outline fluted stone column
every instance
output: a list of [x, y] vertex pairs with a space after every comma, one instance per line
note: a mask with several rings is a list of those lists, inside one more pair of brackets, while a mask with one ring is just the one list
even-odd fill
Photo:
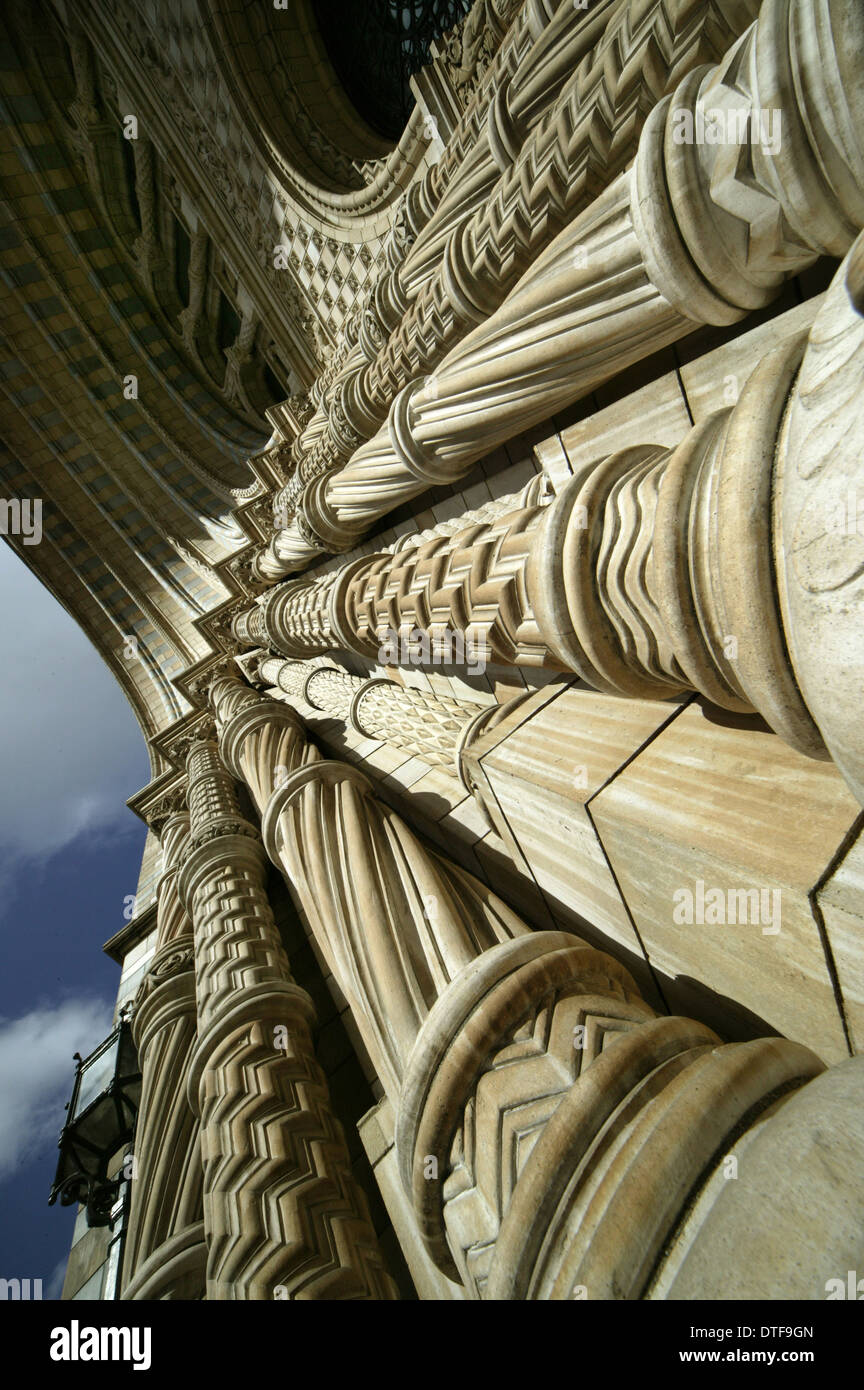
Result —
[[398, 815], [374, 797], [368, 778], [348, 764], [322, 758], [307, 736], [299, 716], [285, 704], [259, 695], [232, 676], [219, 676], [211, 687], [225, 763], [247, 784], [262, 815], [262, 837], [271, 857], [286, 873], [330, 967], [350, 1004], [381, 1082], [391, 1095], [398, 1094], [399, 1080], [421, 1022], [437, 993], [484, 949], [529, 930], [505, 904], [472, 876], [427, 849]]
[[293, 981], [266, 894], [266, 857], [257, 831], [240, 813], [234, 787], [213, 742], [193, 742], [188, 758], [191, 834], [180, 872], [180, 892], [194, 923], [198, 1037], [188, 1082], [190, 1101], [200, 1111], [204, 1175], [204, 1214], [208, 1243], [207, 1296], [211, 1299], [388, 1299], [396, 1294], [384, 1267], [364, 1198], [353, 1177], [341, 1128], [330, 1107], [326, 1081], [314, 1055], [310, 1030], [314, 1015], [311, 1000]]
[[[400, 818], [378, 800], [365, 776], [342, 762], [320, 759], [292, 710], [250, 690], [236, 676], [218, 675], [210, 686], [225, 761], [247, 783], [262, 814], [267, 851], [284, 872], [345, 995], [398, 1118], [397, 1145], [403, 1181], [426, 1247], [441, 1269], [479, 1298], [638, 1298], [654, 1296], [657, 1277], [687, 1210], [721, 1170], [723, 1159], [755, 1124], [789, 1142], [783, 1105], [825, 1069], [810, 1050], [780, 1037], [724, 1046], [711, 1030], [692, 1020], [656, 1018], [618, 962], [566, 932], [534, 932], [478, 881], [421, 844]], [[863, 1067], [854, 1062], [842, 1079], [852, 1115], [840, 1137], [840, 1167], [864, 1154]], [[823, 1182], [818, 1198], [833, 1232], [828, 1261], [842, 1248], [840, 1209], [847, 1197]], [[761, 1206], [744, 1173], [738, 1207], [758, 1227]], [[804, 1256], [794, 1221], [783, 1234], [793, 1272]], [[818, 1124], [824, 1091], [807, 1108], [802, 1137]], [[786, 1269], [778, 1266], [765, 1296], [784, 1297]], [[718, 1206], [704, 1202], [706, 1226], [716, 1247]], [[728, 1296], [734, 1297], [738, 1262], [725, 1255]], [[688, 1232], [687, 1259], [698, 1249], [699, 1229]]]
[[156, 950], [150, 968], [136, 996], [132, 1027], [142, 1073], [142, 1090], [136, 1125], [130, 1216], [123, 1258], [123, 1299], [143, 1300], [171, 1298], [196, 1299], [204, 1296], [206, 1256], [202, 1203], [203, 1177], [198, 1118], [187, 1100], [186, 1083], [196, 1032], [196, 1006], [192, 925], [178, 893], [179, 861], [188, 839], [189, 816], [174, 810], [161, 831], [165, 868], [158, 886]]

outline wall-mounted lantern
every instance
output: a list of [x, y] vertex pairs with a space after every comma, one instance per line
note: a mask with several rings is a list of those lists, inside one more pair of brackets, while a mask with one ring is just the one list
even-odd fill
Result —
[[123, 1174], [108, 1178], [108, 1167], [120, 1148], [132, 1139], [141, 1090], [141, 1074], [128, 1016], [121, 1015], [117, 1028], [85, 1059], [79, 1058], [65, 1125], [59, 1139], [60, 1157], [48, 1204], [59, 1198], [62, 1206], [85, 1203], [89, 1226], [110, 1225], [112, 1208], [117, 1201]]

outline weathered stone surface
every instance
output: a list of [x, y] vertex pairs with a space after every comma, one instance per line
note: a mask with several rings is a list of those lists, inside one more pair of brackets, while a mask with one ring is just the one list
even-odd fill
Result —
[[[779, 1102], [729, 1152], [737, 1161], [737, 1172], [722, 1164], [709, 1179], [662, 1264], [648, 1297], [680, 1299], [771, 1299], [776, 1297], [778, 1268], [784, 1271], [784, 1298], [792, 1299], [860, 1298], [857, 1273], [864, 1264], [864, 1245], [862, 1177], [864, 1170], [864, 1058], [855, 1058], [830, 1069], [792, 1096]], [[855, 1292], [849, 1292], [849, 1271], [855, 1271]]]

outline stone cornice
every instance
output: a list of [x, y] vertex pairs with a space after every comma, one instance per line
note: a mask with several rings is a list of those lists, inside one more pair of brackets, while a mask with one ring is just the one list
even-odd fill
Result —
[[155, 899], [141, 913], [134, 916], [130, 922], [103, 944], [102, 951], [122, 967], [125, 956], [157, 926], [157, 903]]

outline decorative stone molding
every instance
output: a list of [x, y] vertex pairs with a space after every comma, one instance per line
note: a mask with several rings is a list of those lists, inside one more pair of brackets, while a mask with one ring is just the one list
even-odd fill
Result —
[[[775, 296], [783, 282], [823, 254], [844, 255], [864, 221], [864, 152], [853, 134], [864, 97], [855, 56], [864, 42], [860, 11], [833, 7], [830, 0], [765, 0], [758, 19], [713, 68], [695, 70], [655, 107], [643, 128], [633, 168], [623, 172], [535, 259], [498, 309], [445, 354], [431, 376], [424, 362], [395, 395], [392, 380], [382, 398], [388, 422], [340, 468], [328, 474], [324, 497], [328, 508], [351, 536], [444, 477], [452, 482], [500, 441], [578, 398], [631, 363], [692, 331], [693, 324], [730, 324]], [[686, 119], [694, 131], [704, 128], [707, 113], [722, 112], [733, 137], [719, 144], [676, 139]], [[271, 572], [276, 568], [274, 541], [267, 556]], [[808, 218], [807, 207], [820, 204], [819, 218]], [[823, 123], [814, 112], [831, 113]]]
[[185, 780], [174, 788], [146, 809], [145, 816], [149, 828], [161, 839], [167, 822], [173, 817], [184, 812], [186, 808], [186, 791]]
[[281, 585], [267, 606], [275, 621], [262, 624], [262, 641], [287, 655], [319, 653], [340, 644], [374, 658], [384, 633], [398, 626], [435, 635], [463, 627], [492, 661], [572, 671], [597, 691], [659, 700], [694, 688], [723, 709], [758, 712], [781, 737], [808, 757], [827, 757], [826, 744], [860, 799], [864, 754], [844, 712], [860, 679], [861, 615], [854, 599], [861, 535], [854, 449], [860, 395], [855, 386], [864, 353], [864, 321], [849, 297], [846, 281], [859, 253], [857, 245], [840, 270], [809, 336], [796, 335], [770, 352], [749, 377], [736, 404], [705, 418], [673, 450], [652, 446], [626, 449], [582, 467], [549, 505], [527, 507], [420, 545], [365, 558], [319, 581]]
[[[287, 745], [284, 708], [227, 678], [213, 687], [212, 698], [222, 737], [262, 811], [264, 840], [272, 861], [281, 867], [348, 1002], [398, 1117], [396, 1142], [404, 1185], [426, 1248], [441, 1270], [478, 1298], [650, 1298], [683, 1219], [721, 1168], [724, 1156], [749, 1133], [786, 1125], [785, 1105], [825, 1069], [809, 1049], [779, 1037], [726, 1045], [707, 1027], [683, 1018], [655, 1018], [623, 966], [566, 932], [533, 932], [476, 880], [421, 845], [397, 815], [379, 801], [359, 769], [319, 758], [295, 716]], [[725, 1251], [726, 1291], [734, 1297], [739, 1269]], [[844, 1153], [858, 1152], [863, 1137], [853, 1124], [843, 1138]], [[759, 1194], [749, 1189], [749, 1220], [760, 1221]], [[848, 1079], [850, 1096], [864, 1085], [861, 1066]], [[690, 1227], [689, 1248], [698, 1251], [701, 1232]], [[780, 1268], [773, 1273], [775, 1298], [786, 1277]], [[827, 1197], [827, 1213], [835, 1230], [834, 1198]], [[717, 1242], [708, 1212], [709, 1240]]]
[[500, 43], [503, 33], [519, 6], [518, 1], [504, 6], [496, 5], [493, 0], [480, 0], [466, 17], [437, 44], [439, 58], [445, 74], [463, 110], [479, 86]]

